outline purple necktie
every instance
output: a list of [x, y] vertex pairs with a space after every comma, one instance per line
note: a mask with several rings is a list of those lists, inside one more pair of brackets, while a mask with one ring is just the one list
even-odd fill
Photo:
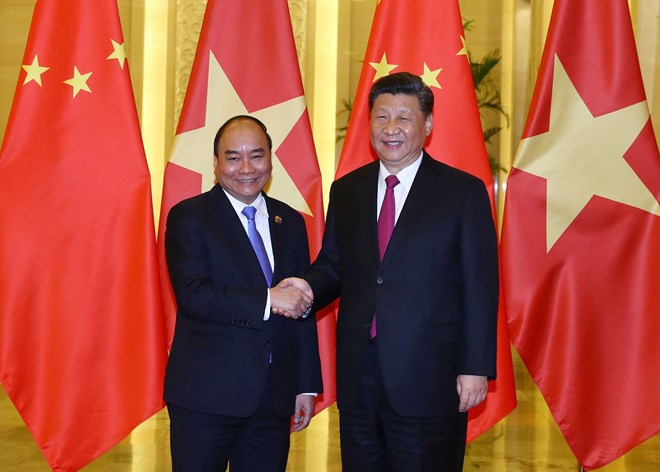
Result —
[[[386, 191], [377, 223], [379, 251], [381, 260], [382, 260], [391, 236], [395, 223], [395, 208], [394, 187], [400, 183], [398, 179], [395, 175], [390, 175], [385, 179], [386, 187]], [[374, 314], [370, 329], [370, 336], [375, 338], [377, 333], [376, 328], [376, 317]]]
[[262, 270], [269, 287], [271, 286], [273, 273], [263, 240], [256, 227], [255, 218], [256, 209], [251, 206], [247, 206], [242, 210], [242, 214], [247, 217], [248, 223], [248, 236], [251, 243], [256, 254]]

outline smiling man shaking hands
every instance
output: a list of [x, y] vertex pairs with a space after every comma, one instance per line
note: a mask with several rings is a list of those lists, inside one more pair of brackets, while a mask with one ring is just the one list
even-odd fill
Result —
[[311, 293], [291, 287], [283, 288], [276, 285], [282, 278], [303, 275], [310, 265], [307, 235], [302, 216], [287, 205], [262, 193], [272, 172], [271, 151], [272, 142], [263, 122], [249, 116], [236, 116], [219, 128], [214, 143], [216, 185], [209, 191], [172, 207], [167, 220], [166, 241], [167, 261], [178, 307], [175, 335], [165, 378], [165, 396], [171, 421], [171, 446], [174, 471], [200, 471], [225, 470], [229, 461], [232, 471], [245, 472], [267, 471], [284, 472], [288, 456], [290, 428], [298, 432], [308, 426], [314, 410], [314, 393], [321, 393], [322, 386], [315, 317], [300, 317], [312, 303]]

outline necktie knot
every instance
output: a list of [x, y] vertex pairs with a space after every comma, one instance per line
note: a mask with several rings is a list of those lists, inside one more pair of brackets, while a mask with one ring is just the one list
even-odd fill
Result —
[[247, 206], [242, 210], [242, 214], [247, 217], [248, 220], [255, 220], [256, 208], [252, 206]]
[[393, 188], [400, 183], [399, 179], [394, 175], [389, 175], [385, 180], [386, 185], [387, 189], [391, 189]]

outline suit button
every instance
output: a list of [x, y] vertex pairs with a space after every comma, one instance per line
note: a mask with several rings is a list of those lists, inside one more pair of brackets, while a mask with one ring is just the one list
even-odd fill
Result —
[[382, 284], [383, 282], [383, 278], [379, 276], [380, 277], [377, 277], [376, 281], [378, 285]]
[[272, 347], [271, 346], [271, 341], [268, 340], [264, 342], [264, 346], [268, 348]]
[[365, 329], [370, 329], [371, 325], [370, 323], [366, 323], [364, 326]]

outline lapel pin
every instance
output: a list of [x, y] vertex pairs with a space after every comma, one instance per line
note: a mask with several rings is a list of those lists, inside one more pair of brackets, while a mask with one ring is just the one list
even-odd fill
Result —
[[282, 218], [278, 215], [277, 215], [274, 217], [275, 223], [280, 224], [282, 224]]

